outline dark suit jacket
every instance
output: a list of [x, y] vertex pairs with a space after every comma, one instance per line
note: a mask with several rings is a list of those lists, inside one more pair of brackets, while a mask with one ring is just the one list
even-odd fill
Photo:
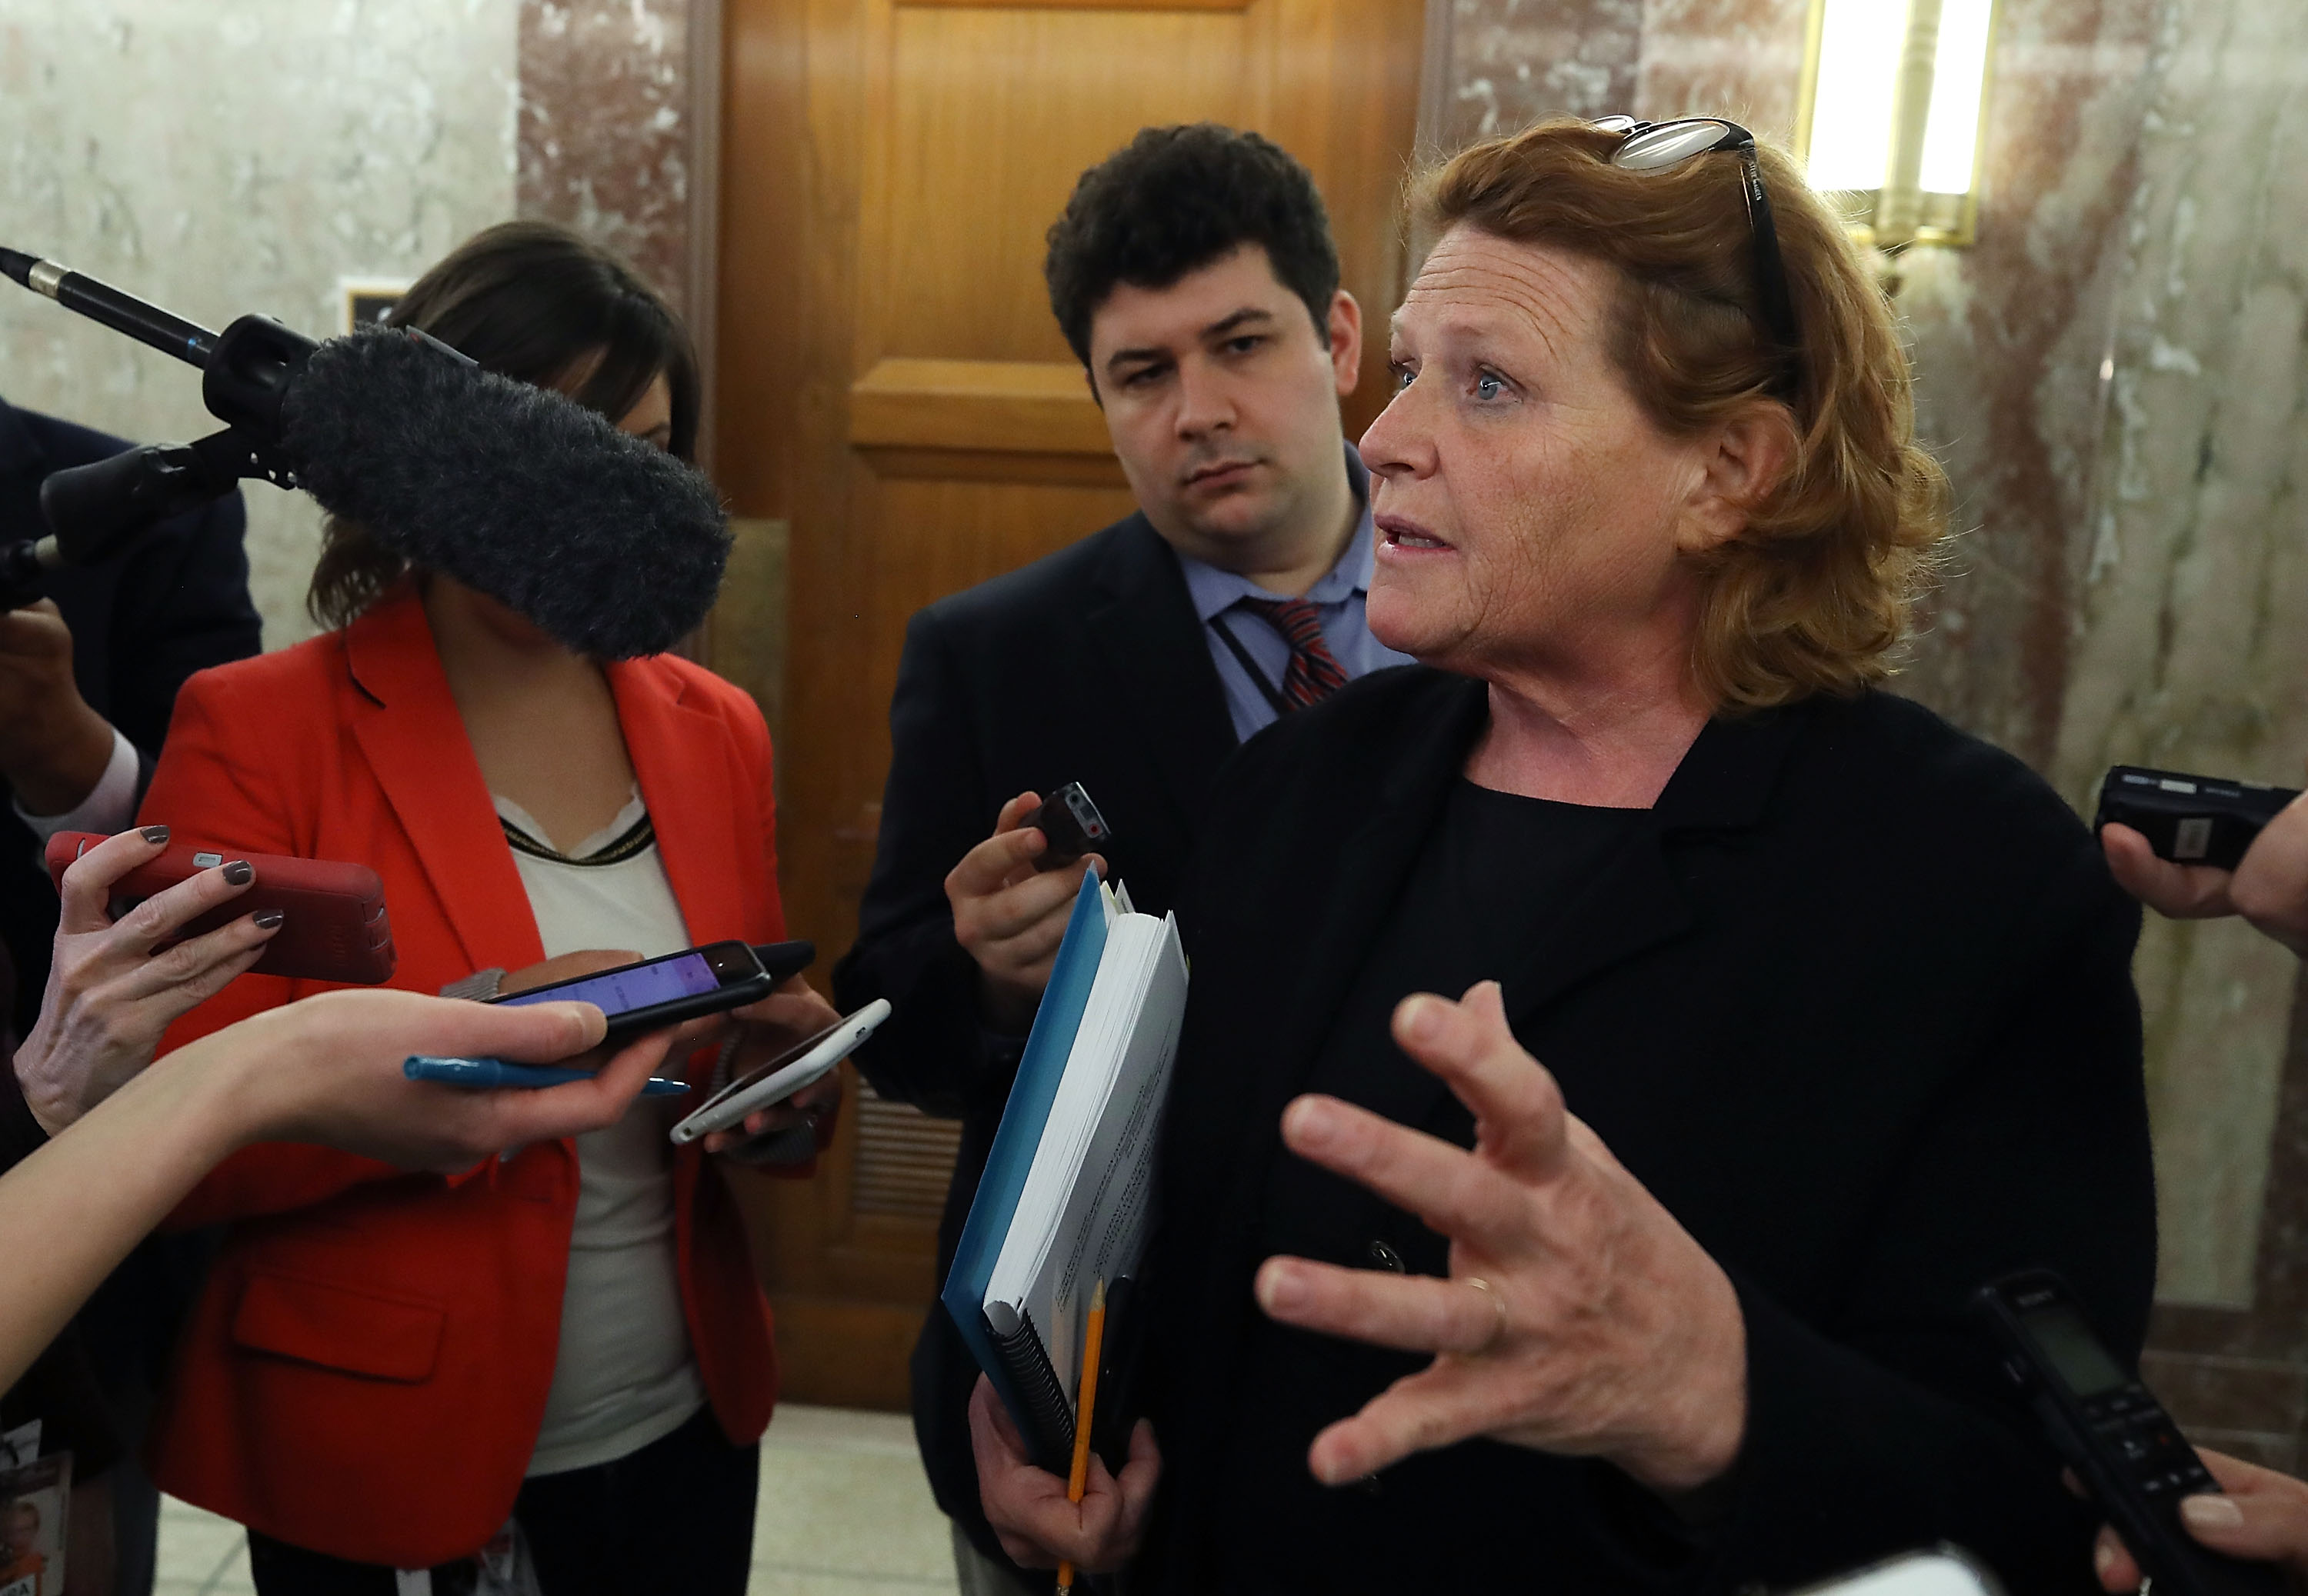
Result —
[[[956, 940], [943, 880], [957, 862], [990, 832], [1000, 806], [1020, 792], [1082, 782], [1115, 830], [1105, 856], [1140, 908], [1160, 914], [1176, 903], [1188, 858], [1193, 816], [1236, 738], [1177, 557], [1141, 515], [1134, 515], [1060, 552], [923, 610], [910, 622], [891, 714], [892, 748], [874, 869], [863, 904], [858, 941], [834, 971], [835, 1002], [845, 1011], [883, 996], [894, 1010], [858, 1061], [878, 1093], [963, 1119], [961, 1150], [940, 1230], [940, 1279], [950, 1263], [1008, 1093], [1022, 1040], [989, 1036], [980, 1024], [977, 967]], [[965, 1412], [977, 1366], [934, 1303], [914, 1356], [913, 1392], [917, 1434], [938, 1502], [989, 1555], [1000, 1555], [980, 1508]]]
[[[76, 1480], [94, 1479], [118, 1459], [120, 1444], [82, 1326], [71, 1324], [30, 1366], [13, 1386], [0, 1394], [0, 1428], [13, 1429], [37, 1417], [43, 1422], [42, 1449], [72, 1451]], [[29, 1108], [12, 1065], [16, 1041], [5, 1020], [14, 978], [4, 947], [0, 945], [0, 1175], [44, 1147], [48, 1137]]]
[[1350, 1079], [1314, 1072], [1330, 1020], [1399, 898], [1487, 711], [1481, 684], [1417, 667], [1374, 676], [1253, 739], [1226, 769], [1179, 914], [1194, 972], [1166, 1129], [1162, 1235], [1150, 1277], [1165, 1477], [1146, 1572], [1162, 1592], [1490, 1590], [1575, 1592], [1781, 1589], [1944, 1536], [1986, 1557], [2016, 1592], [2090, 1591], [2089, 1516], [2071, 1502], [1966, 1312], [1970, 1291], [1997, 1273], [2039, 1264], [2063, 1273], [2124, 1361], [2140, 1351], [2154, 1278], [2155, 1230], [2138, 1010], [2128, 968], [2140, 914], [2112, 882], [2088, 831], [2036, 776], [1914, 704], [1879, 692], [1708, 725], [1632, 840], [1608, 854], [1545, 945], [1502, 949], [1498, 965], [1517, 1037], [1559, 1077], [1569, 1104], [1731, 1274], [1745, 1312], [1750, 1407], [1744, 1447], [1712, 1529], [1695, 1532], [1611, 1467], [1477, 1441], [1406, 1460], [1366, 1489], [1322, 1490], [1303, 1466], [1312, 1436], [1425, 1360], [1271, 1326], [1252, 1303], [1252, 1272], [1276, 1251], [1365, 1267], [1382, 1240], [1417, 1273], [1446, 1274], [1443, 1240], [1372, 1195], [1285, 1154], [1277, 1120], [1295, 1093], [1317, 1086], [1465, 1146], [1472, 1121], [1439, 1083], [1391, 1050], [1365, 1050]]
[[[237, 492], [204, 509], [162, 523], [125, 553], [99, 566], [53, 572], [47, 584], [74, 637], [74, 675], [83, 699], [138, 748], [148, 777], [167, 728], [177, 690], [194, 671], [256, 654], [261, 647], [260, 622], [248, 591], [244, 508]], [[0, 403], [0, 541], [43, 536], [47, 529], [39, 510], [39, 483], [52, 472], [116, 455], [132, 445], [84, 427]], [[16, 1031], [28, 1032], [45, 986], [58, 906], [31, 835], [6, 804], [0, 804], [0, 933], [17, 965]]]

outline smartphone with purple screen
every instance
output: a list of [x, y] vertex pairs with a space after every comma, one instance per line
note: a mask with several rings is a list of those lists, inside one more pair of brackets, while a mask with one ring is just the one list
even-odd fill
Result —
[[515, 1006], [562, 1000], [588, 1001], [601, 1008], [607, 1022], [607, 1043], [620, 1044], [639, 1035], [695, 1017], [744, 1006], [768, 995], [777, 983], [805, 967], [814, 957], [814, 944], [802, 940], [754, 948], [740, 940], [714, 943], [495, 999], [495, 1002]]

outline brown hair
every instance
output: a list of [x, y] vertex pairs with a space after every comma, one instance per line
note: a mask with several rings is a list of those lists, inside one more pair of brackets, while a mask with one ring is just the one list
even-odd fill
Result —
[[[383, 321], [387, 326], [413, 326], [452, 346], [488, 370], [535, 386], [565, 390], [576, 402], [616, 422], [627, 414], [662, 373], [672, 392], [669, 451], [685, 461], [693, 458], [702, 400], [696, 361], [685, 328], [663, 300], [622, 261], [564, 227], [543, 221], [516, 221], [492, 226], [467, 240], [411, 285]], [[331, 518], [308, 591], [307, 610], [324, 629], [344, 627], [411, 571], [409, 562], [355, 524]], [[564, 387], [581, 372], [573, 390]]]
[[1608, 335], [1611, 357], [1651, 421], [1668, 435], [1690, 437], [1782, 390], [1795, 425], [1796, 454], [1785, 478], [1753, 507], [1744, 533], [1701, 558], [1707, 582], [1691, 668], [1711, 702], [1727, 708], [1763, 708], [1822, 691], [1850, 693], [1890, 674], [1916, 598], [1935, 573], [1949, 493], [1943, 471], [1914, 441], [1910, 370], [1887, 302], [1837, 219], [1786, 155], [1759, 142], [1758, 153], [1789, 282], [1800, 346], [1790, 357], [1774, 345], [1761, 308], [1752, 236], [1735, 153], [1710, 154], [1645, 173], [1608, 165], [1621, 135], [1564, 117], [1468, 148], [1414, 183], [1413, 225], [1430, 241], [1454, 226], [1470, 227], [1506, 241], [1560, 248], [1615, 267], [1623, 282]]

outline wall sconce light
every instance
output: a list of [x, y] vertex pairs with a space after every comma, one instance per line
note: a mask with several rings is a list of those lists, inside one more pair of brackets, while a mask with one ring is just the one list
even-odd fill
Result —
[[1894, 255], [1915, 243], [1963, 245], [1975, 241], [1989, 62], [1999, 0], [1813, 0], [1796, 148], [1813, 184], [1837, 200], [1858, 240]]

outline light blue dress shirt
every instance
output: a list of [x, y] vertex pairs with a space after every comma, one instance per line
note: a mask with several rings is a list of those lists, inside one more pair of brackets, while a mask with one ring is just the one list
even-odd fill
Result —
[[[1245, 741], [1278, 718], [1273, 704], [1249, 674], [1213, 623], [1221, 616], [1265, 677], [1267, 683], [1279, 691], [1291, 652], [1286, 639], [1264, 616], [1243, 605], [1244, 599], [1273, 601], [1290, 596], [1263, 588], [1246, 578], [1181, 554], [1185, 580], [1226, 695], [1236, 736]], [[1374, 537], [1367, 471], [1350, 445], [1345, 452], [1350, 484], [1360, 509], [1355, 533], [1337, 563], [1303, 596], [1318, 609], [1326, 643], [1349, 681], [1378, 669], [1412, 663], [1409, 656], [1385, 647], [1370, 634], [1365, 618], [1366, 593], [1374, 565]]]

